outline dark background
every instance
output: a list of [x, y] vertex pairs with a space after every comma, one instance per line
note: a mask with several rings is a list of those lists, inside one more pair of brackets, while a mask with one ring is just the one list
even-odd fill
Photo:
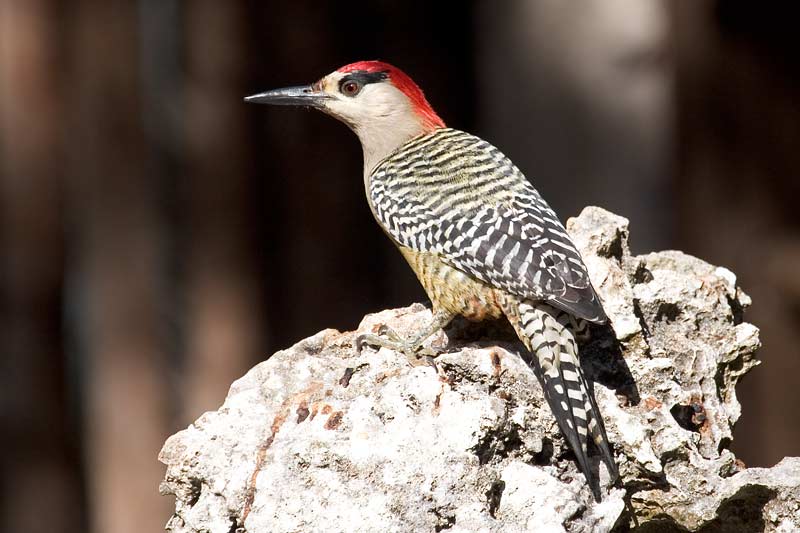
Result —
[[364, 199], [360, 148], [354, 134], [321, 113], [243, 105], [242, 97], [265, 89], [310, 82], [350, 61], [379, 58], [395, 63], [417, 80], [448, 125], [474, 132], [499, 146], [519, 165], [564, 220], [594, 203], [631, 219], [634, 252], [677, 248], [733, 270], [755, 303], [745, 318], [762, 328], [762, 361], [738, 389], [744, 410], [732, 449], [750, 466], [769, 466], [785, 455], [800, 455], [798, 332], [800, 328], [800, 104], [796, 25], [788, 7], [729, 0], [618, 0], [425, 3], [387, 0], [373, 2], [114, 0], [0, 0], [0, 480], [0, 529], [11, 532], [136, 532], [161, 530], [174, 503], [156, 492], [164, 469], [155, 459], [164, 439], [223, 401], [229, 383], [269, 354], [323, 328], [353, 329], [365, 313], [425, 299], [415, 278], [372, 219]]

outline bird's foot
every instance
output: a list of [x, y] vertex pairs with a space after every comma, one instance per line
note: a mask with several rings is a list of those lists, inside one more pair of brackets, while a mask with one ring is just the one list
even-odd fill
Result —
[[378, 331], [378, 334], [366, 333], [361, 334], [356, 337], [356, 348], [359, 355], [366, 344], [375, 347], [384, 347], [397, 352], [403, 353], [411, 366], [427, 365], [437, 369], [433, 359], [438, 354], [430, 348], [422, 347], [422, 343], [414, 340], [408, 340], [401, 337], [392, 329], [385, 325], [381, 325]]

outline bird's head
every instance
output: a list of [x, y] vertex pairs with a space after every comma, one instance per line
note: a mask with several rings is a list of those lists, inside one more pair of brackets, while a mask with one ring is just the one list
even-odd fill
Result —
[[365, 158], [365, 170], [369, 171], [381, 159], [408, 140], [418, 135], [444, 127], [444, 123], [431, 107], [418, 85], [400, 69], [381, 61], [361, 61], [344, 66], [310, 85], [271, 90], [245, 98], [246, 102], [280, 105], [296, 105], [318, 109], [344, 122], [356, 133], [361, 141]]

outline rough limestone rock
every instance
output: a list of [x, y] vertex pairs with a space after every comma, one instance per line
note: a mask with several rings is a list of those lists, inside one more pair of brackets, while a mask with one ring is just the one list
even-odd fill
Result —
[[612, 324], [593, 328], [591, 339], [582, 345], [582, 363], [593, 385], [623, 479], [615, 488], [598, 457], [592, 457], [603, 488], [603, 502], [595, 503], [543, 399], [538, 382], [518, 355], [523, 348], [505, 323], [471, 325], [459, 321], [427, 343], [440, 354], [434, 364], [411, 365], [404, 356], [385, 349], [355, 352], [354, 335], [388, 325], [401, 334], [414, 329], [431, 315], [421, 304], [367, 316], [355, 333], [326, 330], [273, 355], [233, 384], [221, 409], [206, 414], [167, 441], [159, 457], [168, 467], [161, 493], [175, 495], [176, 509], [166, 528], [174, 532], [449, 531], [453, 532], [592, 531], [669, 531], [800, 531], [800, 458], [787, 458], [771, 469], [747, 468], [731, 454], [732, 426], [741, 414], [734, 388], [740, 377], [758, 363], [754, 356], [759, 344], [757, 328], [743, 321], [742, 312], [750, 303], [731, 272], [674, 250], [633, 257], [628, 250], [628, 221], [598, 208], [588, 208], [567, 227], [582, 252]]

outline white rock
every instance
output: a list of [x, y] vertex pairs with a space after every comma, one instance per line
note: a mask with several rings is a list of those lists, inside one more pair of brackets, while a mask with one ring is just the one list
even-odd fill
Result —
[[[356, 333], [326, 330], [270, 357], [233, 384], [223, 405], [167, 440], [158, 458], [168, 466], [161, 492], [175, 496], [176, 509], [166, 529], [177, 532], [419, 531], [488, 532], [546, 531], [603, 532], [632, 523], [623, 504], [626, 490], [640, 525], [658, 519], [663, 527], [694, 531], [702, 528], [736, 530], [762, 524], [765, 531], [800, 531], [800, 459], [789, 457], [771, 469], [744, 469], [729, 450], [733, 424], [741, 413], [734, 387], [743, 374], [758, 363], [753, 354], [759, 345], [757, 328], [741, 321], [741, 310], [750, 303], [731, 272], [673, 250], [632, 258], [628, 248], [628, 221], [599, 208], [589, 208], [567, 225], [585, 260], [614, 327], [594, 327], [591, 341], [581, 346], [582, 359], [614, 446], [625, 489], [608, 487], [609, 478], [597, 457], [592, 457], [603, 484], [603, 502], [595, 502], [561, 437], [530, 369], [518, 355], [526, 353], [510, 332], [494, 325], [470, 330], [458, 324], [432, 337], [425, 346], [438, 351], [436, 366], [410, 366], [404, 356], [385, 349], [357, 354], [352, 345]], [[405, 336], [431, 315], [421, 304], [366, 316], [358, 332], [375, 331], [383, 323]]]

